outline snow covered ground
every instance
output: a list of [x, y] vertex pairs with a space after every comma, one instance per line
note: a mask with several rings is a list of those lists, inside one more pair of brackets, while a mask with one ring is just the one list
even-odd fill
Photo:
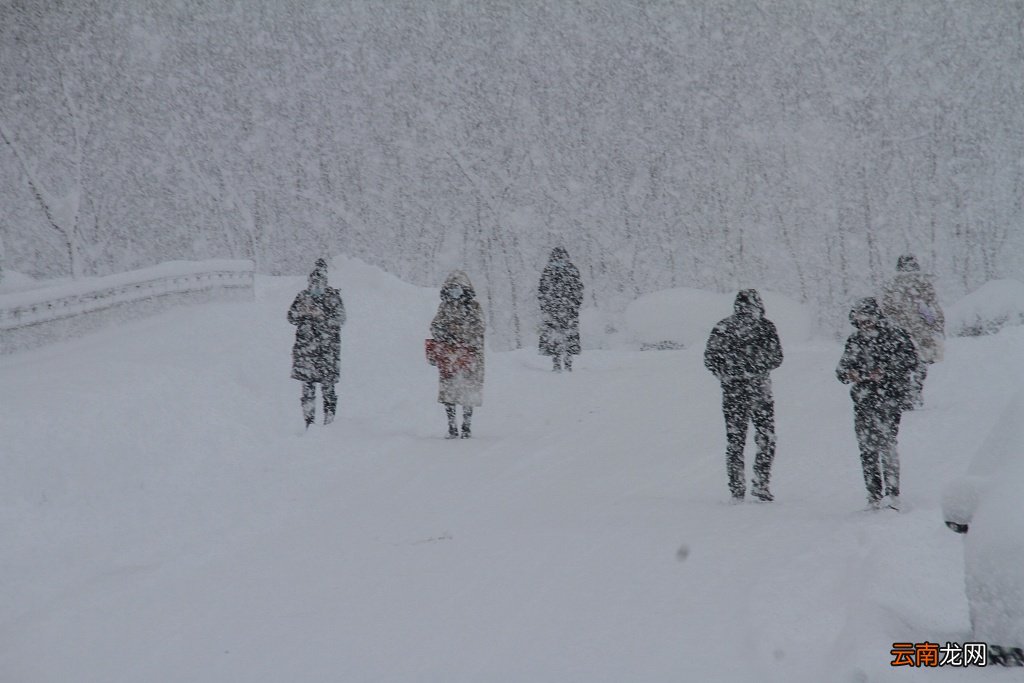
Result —
[[590, 351], [571, 374], [554, 375], [532, 350], [489, 354], [485, 398], [470, 441], [446, 441], [434, 370], [424, 362], [422, 347], [437, 293], [409, 286], [358, 262], [344, 261], [332, 272], [350, 313], [343, 336], [339, 421], [302, 434], [297, 383], [288, 378], [292, 333], [284, 312], [304, 278], [260, 278], [255, 302], [184, 308], [47, 348], [0, 358], [0, 534], [0, 681], [15, 683], [421, 681], [755, 681], [803, 682], [1015, 680], [1020, 671], [891, 668], [892, 642], [970, 641], [963, 577], [962, 539], [944, 528], [938, 503], [944, 484], [964, 471], [1024, 376], [1024, 328], [948, 342], [946, 362], [933, 367], [926, 392], [927, 409], [906, 415], [901, 435], [905, 513], [867, 513], [847, 391], [833, 376], [841, 346], [832, 342], [785, 342], [786, 360], [775, 376], [779, 446], [773, 480], [776, 504], [725, 505], [724, 435], [717, 384], [703, 368], [700, 345], [675, 352]]

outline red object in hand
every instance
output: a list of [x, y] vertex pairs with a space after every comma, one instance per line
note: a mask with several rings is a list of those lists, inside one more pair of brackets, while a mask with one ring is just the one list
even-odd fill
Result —
[[442, 378], [450, 378], [460, 371], [464, 371], [470, 368], [474, 360], [474, 352], [470, 347], [460, 344], [454, 344], [427, 338], [425, 342], [426, 357], [429, 364], [438, 367]]

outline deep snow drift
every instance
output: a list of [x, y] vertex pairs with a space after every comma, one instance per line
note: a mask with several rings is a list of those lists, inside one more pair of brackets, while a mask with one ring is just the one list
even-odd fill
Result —
[[[533, 350], [489, 354], [484, 406], [476, 412], [473, 440], [446, 442], [434, 371], [423, 359], [422, 342], [438, 299], [435, 291], [411, 287], [356, 261], [337, 260], [332, 272], [350, 315], [343, 331], [339, 421], [302, 434], [298, 383], [288, 379], [292, 333], [284, 312], [304, 278], [264, 278], [257, 282], [257, 302], [185, 308], [65, 343], [0, 359], [1, 517], [5, 549], [0, 574], [0, 680], [21, 683], [291, 681], [932, 681], [934, 670], [890, 668], [892, 642], [969, 641], [961, 538], [944, 528], [938, 507], [943, 485], [964, 471], [1022, 378], [1024, 335], [1020, 327], [978, 339], [949, 339], [945, 362], [931, 369], [924, 410], [907, 414], [900, 438], [906, 512], [867, 514], [848, 395], [832, 374], [841, 350], [837, 342], [785, 342], [786, 362], [774, 375], [779, 445], [773, 479], [776, 504], [725, 505], [724, 436], [717, 383], [703, 367], [700, 344], [677, 352], [586, 351], [573, 374], [554, 375]], [[959, 680], [1012, 680], [1020, 672], [970, 669], [944, 673]]]

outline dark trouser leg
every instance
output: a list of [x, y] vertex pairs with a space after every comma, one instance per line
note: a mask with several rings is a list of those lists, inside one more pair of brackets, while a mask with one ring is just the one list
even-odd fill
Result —
[[745, 494], [746, 486], [744, 457], [743, 453], [751, 408], [745, 385], [738, 383], [723, 384], [723, 411], [726, 423], [727, 441], [726, 462], [729, 488], [733, 498], [742, 498]]
[[462, 432], [461, 434], [462, 438], [470, 438], [471, 434], [471, 423], [473, 412], [473, 406], [463, 406], [463, 411]]
[[448, 428], [448, 438], [454, 438], [458, 436], [458, 432], [456, 424], [456, 406], [452, 403], [444, 403], [447, 418]]
[[323, 396], [323, 407], [325, 418], [329, 415], [332, 417], [336, 413], [337, 401], [336, 386], [331, 383], [321, 383], [321, 389]]
[[855, 430], [860, 450], [863, 473], [869, 501], [876, 502], [880, 500], [883, 495], [880, 465], [880, 450], [882, 446], [882, 431], [883, 426], [879, 410], [866, 408], [855, 407]]
[[897, 441], [898, 431], [901, 419], [901, 414], [899, 410], [885, 411], [879, 417], [882, 444], [880, 450], [880, 463], [884, 485], [883, 494], [891, 496], [900, 496], [900, 466], [897, 447]]
[[573, 358], [571, 353], [566, 353], [564, 361], [564, 366], [567, 371], [572, 371]]
[[917, 368], [912, 377], [912, 389], [913, 393], [912, 402], [914, 408], [920, 408], [924, 406], [923, 395], [923, 385], [928, 373], [928, 364], [924, 363], [920, 363]]
[[553, 372], [559, 372], [562, 370], [561, 361], [561, 356], [557, 353], [552, 357], [553, 365]]
[[757, 453], [753, 469], [754, 473], [753, 488], [768, 492], [771, 470], [775, 452], [774, 407], [770, 386], [765, 386], [753, 402], [752, 413], [752, 420], [755, 427], [755, 440], [757, 447]]
[[315, 417], [315, 406], [316, 390], [314, 382], [304, 382], [302, 388], [301, 404], [305, 421], [307, 426], [312, 423]]

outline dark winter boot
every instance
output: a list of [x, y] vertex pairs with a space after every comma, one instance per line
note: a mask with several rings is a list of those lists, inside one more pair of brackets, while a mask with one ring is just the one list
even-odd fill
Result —
[[327, 383], [321, 385], [323, 399], [324, 425], [330, 424], [333, 420], [335, 416], [337, 404], [337, 397], [335, 385]]
[[473, 412], [472, 407], [464, 406], [463, 409], [463, 418], [461, 438], [466, 439], [471, 438], [471, 421]]
[[564, 361], [564, 366], [565, 370], [571, 372], [573, 363], [572, 356], [571, 354], [567, 354]]
[[302, 393], [301, 404], [305, 422], [307, 428], [315, 421], [315, 383], [309, 383], [304, 383]]
[[766, 483], [755, 480], [752, 485], [751, 494], [756, 498], [762, 502], [772, 502], [774, 498], [769, 489]]
[[560, 356], [556, 355], [553, 358], [553, 372], [561, 372], [562, 368]]
[[459, 438], [458, 430], [456, 424], [456, 409], [454, 404], [445, 404], [445, 408], [448, 426], [448, 433], [446, 438], [451, 439]]

